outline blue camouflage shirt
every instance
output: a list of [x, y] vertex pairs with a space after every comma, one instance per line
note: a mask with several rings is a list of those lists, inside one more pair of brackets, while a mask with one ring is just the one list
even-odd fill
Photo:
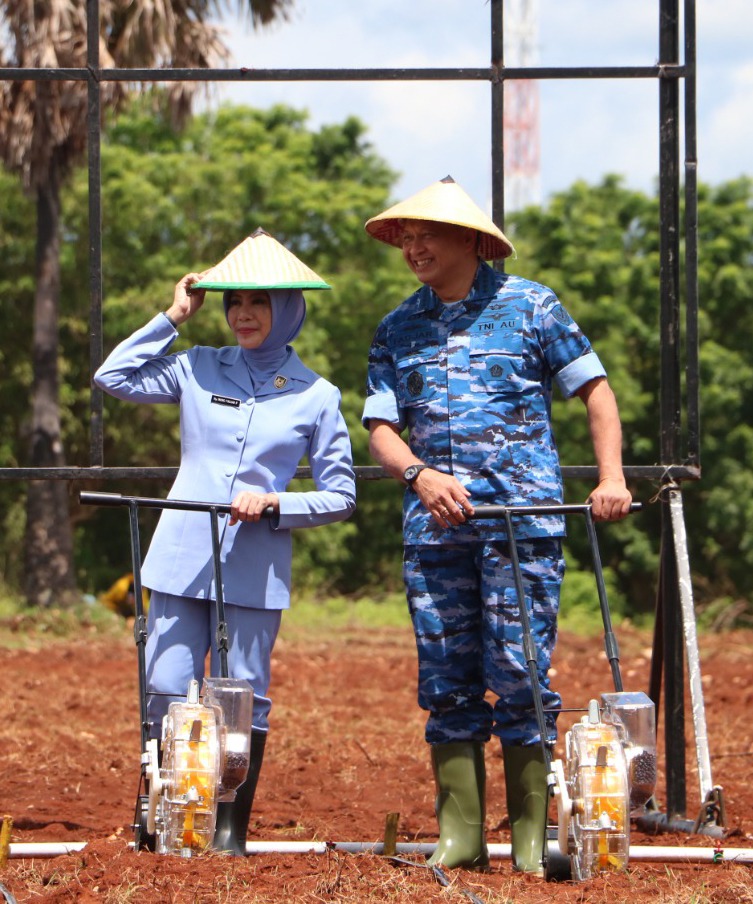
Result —
[[[551, 423], [552, 386], [555, 381], [566, 398], [592, 379], [605, 376], [605, 370], [586, 337], [549, 288], [523, 278], [498, 272], [481, 261], [471, 291], [464, 300], [445, 305], [429, 286], [423, 286], [381, 321], [370, 347], [367, 394], [363, 416], [365, 427], [372, 417], [408, 430], [407, 442], [414, 454], [433, 468], [453, 475], [470, 491], [472, 504], [543, 505], [563, 502], [562, 479]], [[453, 528], [440, 528], [422, 505], [416, 493], [408, 487], [404, 496], [403, 527], [405, 544], [429, 544], [505, 538], [504, 521], [474, 520]], [[516, 518], [515, 532], [518, 537], [564, 536], [564, 519], [556, 515]]]

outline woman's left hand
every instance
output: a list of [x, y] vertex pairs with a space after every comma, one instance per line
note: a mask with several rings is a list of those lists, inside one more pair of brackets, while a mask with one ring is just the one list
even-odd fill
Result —
[[273, 493], [259, 494], [248, 491], [243, 491], [237, 495], [231, 504], [231, 518], [229, 522], [230, 527], [240, 521], [249, 521], [258, 522], [267, 508], [272, 508], [275, 513], [279, 513], [279, 497]]

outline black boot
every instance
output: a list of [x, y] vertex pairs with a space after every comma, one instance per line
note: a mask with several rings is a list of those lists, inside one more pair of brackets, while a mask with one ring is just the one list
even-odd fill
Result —
[[213, 849], [236, 856], [245, 856], [248, 825], [264, 754], [267, 732], [252, 730], [249, 768], [246, 780], [237, 790], [235, 799], [231, 801], [220, 801], [218, 807]]

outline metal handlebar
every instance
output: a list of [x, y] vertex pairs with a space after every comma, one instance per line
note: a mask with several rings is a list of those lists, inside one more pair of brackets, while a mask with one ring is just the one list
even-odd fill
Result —
[[[113, 493], [90, 492], [82, 491], [79, 495], [79, 501], [83, 504], [88, 504], [104, 506], [127, 506], [134, 505], [146, 508], [154, 508], [203, 512], [225, 514], [231, 514], [231, 505], [226, 503], [212, 503], [174, 499], [168, 499], [149, 497], [129, 496]], [[275, 513], [271, 505], [262, 512], [262, 517], [270, 517]]]
[[[579, 504], [519, 505], [509, 506], [494, 504], [476, 506], [473, 518], [489, 519], [498, 518], [503, 518], [507, 515], [529, 515], [533, 516], [542, 515], [584, 514], [591, 511], [593, 506], [589, 503]], [[630, 505], [630, 512], [637, 512], [643, 508], [643, 503], [635, 502]]]
[[[91, 492], [81, 491], [78, 500], [83, 504], [106, 506], [126, 506], [134, 504], [141, 507], [206, 512], [215, 511], [219, 514], [231, 514], [231, 505], [226, 503], [212, 503], [174, 499], [168, 499], [149, 497], [129, 496], [113, 493]], [[545, 515], [584, 514], [592, 509], [591, 503], [580, 504], [518, 505], [509, 506], [496, 504], [480, 505], [475, 508], [474, 518], [486, 519], [503, 518], [507, 515]], [[630, 512], [640, 511], [643, 507], [643, 503], [635, 502], [630, 505]], [[262, 514], [267, 517], [274, 514], [272, 507], [268, 507]]]

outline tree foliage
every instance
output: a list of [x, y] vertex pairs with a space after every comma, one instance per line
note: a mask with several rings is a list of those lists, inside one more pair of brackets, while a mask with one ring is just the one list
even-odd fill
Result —
[[[158, 92], [136, 101], [106, 129], [102, 150], [105, 350], [169, 305], [174, 284], [185, 271], [213, 265], [259, 225], [272, 233], [333, 284], [332, 292], [308, 293], [309, 319], [296, 345], [304, 360], [340, 387], [357, 465], [369, 465], [366, 431], [360, 426], [369, 342], [380, 319], [416, 285], [397, 252], [367, 238], [362, 223], [389, 203], [395, 176], [368, 142], [364, 125], [356, 118], [311, 130], [305, 113], [284, 106], [261, 110], [230, 106], [194, 118], [182, 133], [174, 129], [164, 97]], [[627, 188], [612, 175], [595, 185], [578, 182], [542, 206], [518, 212], [507, 223], [519, 253], [508, 269], [551, 286], [588, 335], [607, 368], [621, 408], [626, 464], [651, 465], [659, 463], [659, 212], [657, 198]], [[753, 279], [753, 180], [742, 179], [715, 187], [702, 186], [699, 194], [702, 423], [702, 480], [685, 486], [685, 512], [697, 600], [721, 623], [726, 613], [744, 610], [753, 590], [753, 366], [750, 361], [753, 327], [746, 316]], [[297, 589], [377, 594], [400, 587], [400, 487], [392, 481], [359, 481], [357, 514], [347, 523], [296, 534], [295, 577]], [[10, 177], [1, 173], [4, 202], [0, 220], [6, 331], [0, 349], [5, 379], [2, 385], [2, 466], [20, 463], [28, 414], [30, 307], [33, 294], [33, 210]], [[62, 427], [70, 462], [87, 465], [89, 396], [87, 178], [81, 171], [64, 192], [61, 295]], [[622, 523], [598, 529], [613, 609], [630, 615], [653, 610], [658, 569], [659, 504], [650, 504], [658, 486], [639, 484], [631, 488], [646, 510]], [[106, 464], [113, 466], [177, 466], [179, 450], [177, 411], [171, 406], [138, 406], [106, 399]], [[100, 590], [129, 566], [127, 524], [122, 512], [73, 507], [78, 573], [83, 590]], [[577, 400], [554, 402], [555, 429], [564, 465], [593, 463], [585, 413]], [[0, 487], [6, 536], [5, 579], [18, 582], [20, 486], [5, 482]], [[201, 313], [182, 330], [178, 345], [226, 343], [229, 336], [220, 305], [210, 296]], [[574, 521], [569, 529], [568, 560], [572, 572], [590, 572], [590, 554], [584, 530]], [[127, 493], [163, 495], [168, 487], [144, 480], [97, 487]], [[572, 578], [565, 604], [588, 606], [588, 578]], [[591, 486], [567, 482], [567, 501], [584, 501]], [[156, 519], [144, 515], [144, 544]]]
[[[59, 355], [61, 260], [61, 190], [86, 149], [90, 103], [86, 86], [80, 82], [41, 78], [24, 80], [0, 79], [0, 158], [36, 199], [33, 322], [31, 342], [32, 381], [29, 389], [31, 414], [28, 441], [29, 464], [38, 470], [66, 465], [61, 414], [61, 379]], [[98, 6], [97, 60], [88, 56], [88, 5], [80, 0], [25, 2], [18, 0], [0, 2], [0, 65], [29, 69], [85, 68], [92, 63], [103, 67], [206, 68], [222, 63], [228, 56], [217, 25], [210, 20], [225, 4], [190, 0], [179, 4], [104, 0]], [[34, 606], [66, 605], [75, 600], [76, 579], [73, 569], [73, 538], [68, 517], [50, 518], [50, 512], [62, 512], [68, 507], [63, 483], [43, 479], [30, 482], [27, 488], [24, 554], [25, 597]], [[287, 16], [292, 0], [238, 0], [238, 5], [254, 26]], [[175, 125], [186, 121], [199, 82], [171, 82], [164, 93]], [[99, 84], [101, 109], [116, 110], [126, 102], [134, 86], [107, 80]]]
[[[307, 127], [305, 113], [281, 106], [262, 111], [233, 106], [195, 117], [181, 134], [175, 133], [157, 95], [139, 100], [107, 130], [102, 150], [103, 188], [104, 319], [106, 351], [157, 312], [168, 308], [176, 281], [189, 269], [202, 269], [215, 263], [261, 225], [332, 284], [333, 291], [307, 293], [308, 321], [295, 345], [305, 362], [342, 388], [343, 406], [358, 464], [369, 464], [366, 432], [360, 425], [368, 346], [378, 319], [411, 288], [411, 278], [397, 256], [368, 237], [362, 225], [372, 212], [386, 206], [395, 175], [367, 144], [364, 125], [354, 118], [313, 131]], [[390, 588], [399, 582], [400, 521], [398, 488], [381, 485], [371, 507], [384, 508], [386, 498], [392, 500], [392, 526], [386, 546], [362, 544], [362, 529], [370, 517], [369, 489], [359, 487], [361, 507], [351, 522], [297, 534], [297, 586], [359, 590], [364, 574], [375, 575], [384, 567]], [[130, 405], [105, 399], [107, 465], [177, 466], [179, 452], [178, 411], [172, 406]], [[66, 230], [71, 239], [69, 274], [76, 287], [66, 288], [66, 327], [72, 342], [86, 321], [86, 178], [82, 172], [73, 184]], [[220, 345], [232, 340], [217, 295], [210, 294], [199, 316], [186, 323], [176, 347], [198, 344]], [[82, 354], [73, 365], [72, 383], [81, 387], [71, 412], [69, 444], [84, 459], [87, 444], [88, 362]], [[105, 572], [118, 553], [123, 560], [123, 531], [119, 547], [82, 564], [88, 572], [95, 566]], [[120, 491], [153, 495], [156, 488], [143, 481]], [[146, 537], [155, 520], [146, 516]], [[95, 519], [112, 517], [100, 512]]]
[[[744, 178], [715, 187], [701, 186], [699, 193], [699, 262], [701, 422], [701, 481], [685, 485], [684, 510], [697, 600], [722, 623], [728, 611], [752, 613], [753, 520], [753, 373], [749, 352], [753, 336], [747, 311], [753, 283], [753, 180]], [[580, 183], [555, 196], [545, 209], [531, 209], [513, 218], [520, 272], [552, 286], [591, 339], [606, 366], [618, 399], [623, 423], [625, 463], [641, 465], [659, 465], [659, 200], [625, 188], [618, 177], [608, 177], [595, 187]], [[632, 612], [652, 608], [658, 563], [656, 544], [646, 540], [659, 535], [659, 505], [648, 505], [644, 513], [604, 530], [605, 560], [618, 574]], [[563, 463], [580, 464], [588, 447], [583, 419], [563, 413], [577, 402], [557, 403], [554, 408]], [[633, 487], [636, 497], [648, 503], [657, 488], [646, 485]], [[580, 562], [586, 559], [584, 543], [572, 538]], [[572, 485], [568, 492], [579, 494], [583, 499], [589, 488]]]

